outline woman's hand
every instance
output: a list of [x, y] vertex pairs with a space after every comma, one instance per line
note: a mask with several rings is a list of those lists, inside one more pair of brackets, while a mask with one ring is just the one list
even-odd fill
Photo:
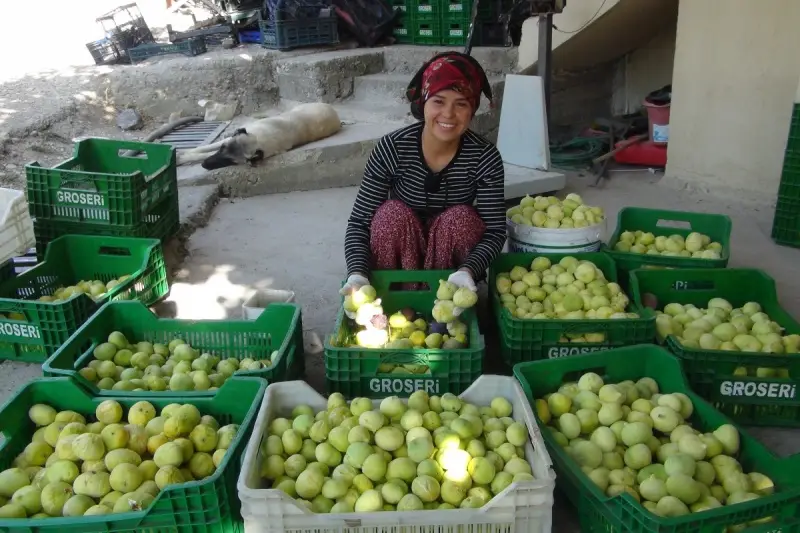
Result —
[[[369, 285], [369, 280], [364, 276], [360, 274], [353, 274], [348, 277], [344, 286], [339, 291], [340, 295], [345, 296], [350, 295], [364, 286]], [[356, 319], [356, 313], [345, 309], [345, 314], [351, 319]]]
[[[477, 287], [470, 272], [466, 268], [462, 268], [452, 274], [448, 278], [448, 282], [460, 288], [464, 288], [476, 293], [477, 293]], [[454, 316], [459, 316], [465, 309], [455, 306], [453, 313]]]
[[461, 288], [465, 288], [477, 293], [477, 288], [475, 283], [470, 272], [466, 268], [462, 268], [452, 274], [448, 277], [448, 281]]

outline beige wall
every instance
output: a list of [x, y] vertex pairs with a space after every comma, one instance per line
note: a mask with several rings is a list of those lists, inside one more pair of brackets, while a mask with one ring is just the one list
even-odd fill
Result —
[[[576, 34], [564, 32], [573, 32], [579, 29], [597, 13], [595, 20], [616, 5], [620, 0], [607, 0], [604, 5], [603, 0], [574, 0], [568, 3], [563, 12], [554, 16], [554, 25], [563, 31], [553, 30], [553, 47], [554, 49]], [[523, 24], [519, 52], [519, 68], [524, 69], [536, 63], [538, 52], [538, 18], [527, 19]]]
[[631, 113], [639, 109], [644, 98], [651, 92], [672, 82], [676, 35], [677, 17], [674, 21], [646, 44], [621, 58], [618, 63], [612, 102], [612, 110], [615, 115]]
[[748, 0], [725, 0], [722, 10], [719, 1], [701, 0], [680, 0], [673, 79], [673, 93], [667, 175], [710, 188], [721, 186], [744, 190], [774, 197], [777, 191], [792, 107], [800, 73], [800, 3], [796, 0], [770, 0], [759, 2]]

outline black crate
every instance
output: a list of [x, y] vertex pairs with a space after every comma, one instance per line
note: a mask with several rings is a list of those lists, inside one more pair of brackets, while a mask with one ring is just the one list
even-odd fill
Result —
[[293, 18], [290, 14], [283, 10], [276, 13], [270, 13], [269, 20], [259, 20], [259, 27], [261, 34], [261, 44], [264, 48], [282, 50], [286, 50], [308, 46], [316, 46], [336, 44], [339, 42], [336, 14], [332, 7], [325, 6], [320, 9], [316, 17]]
[[120, 55], [117, 49], [111, 40], [107, 38], [85, 44], [92, 57], [96, 65], [105, 65], [114, 64], [120, 61]]
[[147, 44], [155, 43], [155, 40], [149, 28], [146, 24], [143, 18], [136, 18], [129, 22], [112, 29], [109, 33], [109, 39], [113, 42], [123, 55], [130, 49]]
[[231, 38], [236, 45], [239, 41], [238, 35], [231, 25], [227, 24], [220, 24], [210, 27], [180, 32], [173, 31], [171, 25], [167, 25], [168, 36], [171, 43], [176, 43], [188, 40], [194, 38], [202, 38], [207, 46], [221, 46], [226, 38]]
[[199, 55], [207, 51], [206, 45], [203, 37], [189, 39], [176, 43], [165, 44], [157, 43], [141, 45], [135, 48], [129, 49], [128, 52], [131, 62], [135, 63], [152, 57], [173, 54], [181, 54], [191, 57]]
[[507, 24], [496, 22], [475, 22], [473, 42], [474, 46], [495, 47], [508, 47], [512, 46], [512, 42]]

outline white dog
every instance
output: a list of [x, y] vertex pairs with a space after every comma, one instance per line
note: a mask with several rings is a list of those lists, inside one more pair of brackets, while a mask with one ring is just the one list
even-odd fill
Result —
[[338, 114], [331, 105], [322, 103], [310, 103], [299, 105], [292, 109], [277, 116], [259, 119], [235, 130], [232, 136], [213, 144], [179, 152], [178, 165], [202, 161], [202, 167], [209, 170], [247, 163], [253, 165], [259, 161], [288, 151], [295, 147], [328, 137], [340, 131], [342, 125]]

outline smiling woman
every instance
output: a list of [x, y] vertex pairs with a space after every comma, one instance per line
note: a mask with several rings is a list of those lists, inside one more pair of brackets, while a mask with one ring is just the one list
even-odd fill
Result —
[[504, 200], [504, 170], [501, 156], [494, 145], [468, 128], [478, 108], [482, 93], [491, 101], [492, 95], [484, 70], [472, 57], [456, 52], [448, 52], [434, 57], [417, 72], [406, 90], [412, 114], [421, 121], [384, 136], [371, 153], [346, 231], [345, 246], [348, 280], [341, 293], [346, 294], [368, 283], [370, 269], [458, 269], [449, 281], [475, 291], [475, 282], [483, 278], [490, 263], [500, 252], [506, 239]]

